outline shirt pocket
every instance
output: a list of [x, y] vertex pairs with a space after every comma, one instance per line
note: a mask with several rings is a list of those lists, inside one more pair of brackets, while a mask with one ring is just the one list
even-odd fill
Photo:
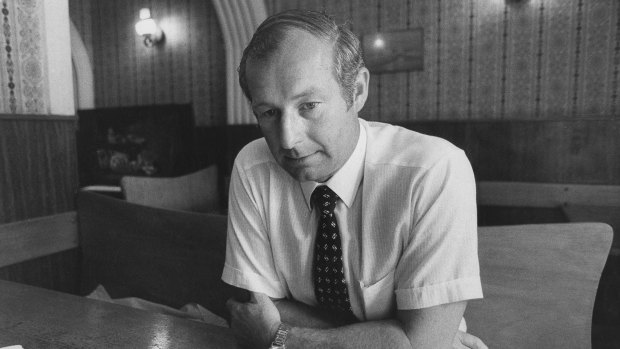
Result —
[[378, 281], [370, 285], [365, 285], [362, 281], [360, 283], [364, 305], [364, 309], [366, 320], [378, 320], [390, 318], [394, 315], [395, 307], [394, 280], [394, 271], [390, 271], [388, 274]]

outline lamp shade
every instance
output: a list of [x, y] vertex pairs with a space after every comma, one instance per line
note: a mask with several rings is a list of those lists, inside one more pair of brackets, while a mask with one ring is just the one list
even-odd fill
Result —
[[139, 21], [135, 24], [135, 29], [138, 35], [144, 36], [145, 35], [154, 35], [158, 32], [158, 28], [155, 22], [152, 18], [147, 18], [149, 19], [143, 19]]

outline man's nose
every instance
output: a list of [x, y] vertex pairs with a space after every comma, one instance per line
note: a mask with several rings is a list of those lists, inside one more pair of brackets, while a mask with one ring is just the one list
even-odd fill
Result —
[[280, 120], [281, 123], [280, 128], [280, 146], [284, 149], [288, 150], [292, 149], [300, 142], [302, 129], [301, 131], [302, 126], [301, 122], [300, 117], [297, 113], [290, 111], [284, 112]]

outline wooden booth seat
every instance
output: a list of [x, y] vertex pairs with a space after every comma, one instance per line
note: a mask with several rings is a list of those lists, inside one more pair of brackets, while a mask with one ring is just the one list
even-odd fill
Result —
[[515, 349], [520, 348], [591, 348], [591, 331], [593, 310], [599, 279], [611, 245], [612, 231], [608, 225], [600, 223], [566, 223], [483, 227], [479, 227], [479, 256], [484, 299], [470, 301], [465, 314], [470, 332], [482, 338], [489, 348]]
[[[144, 206], [92, 192], [80, 192], [77, 201], [77, 225], [74, 212], [42, 218], [45, 222], [61, 222], [46, 229], [38, 223], [22, 222], [0, 226], [0, 260], [3, 264], [17, 262], [44, 254], [50, 245], [65, 244], [65, 249], [75, 245], [78, 240], [82, 256], [81, 295], [88, 294], [97, 284], [102, 284], [113, 298], [133, 296], [175, 307], [194, 302], [226, 318], [225, 301], [233, 291], [220, 280], [225, 254], [226, 216], [203, 214]], [[589, 348], [593, 304], [600, 275], [610, 247], [612, 232], [608, 225], [596, 223], [568, 223], [513, 226], [483, 227], [479, 228], [479, 250], [484, 299], [470, 302], [466, 312], [466, 318], [471, 332], [479, 336], [492, 348]], [[10, 240], [25, 240], [20, 243], [6, 244]], [[33, 242], [42, 239], [40, 246]], [[36, 251], [23, 253], [31, 248]]]

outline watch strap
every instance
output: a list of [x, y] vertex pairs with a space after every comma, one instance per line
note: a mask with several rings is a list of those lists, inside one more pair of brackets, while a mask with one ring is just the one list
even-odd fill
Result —
[[284, 323], [280, 323], [280, 324], [276, 333], [276, 335], [272, 343], [270, 348], [277, 349], [285, 349], [285, 343], [288, 336], [289, 331], [292, 328]]

